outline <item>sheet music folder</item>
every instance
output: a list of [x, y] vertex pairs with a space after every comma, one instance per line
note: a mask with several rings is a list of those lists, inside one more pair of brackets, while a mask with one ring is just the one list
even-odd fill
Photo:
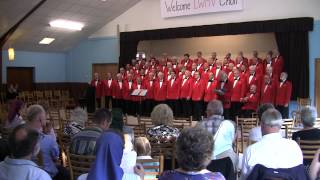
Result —
[[146, 96], [147, 92], [147, 89], [137, 89], [133, 90], [134, 91], [130, 94], [133, 96], [139, 96], [143, 97]]

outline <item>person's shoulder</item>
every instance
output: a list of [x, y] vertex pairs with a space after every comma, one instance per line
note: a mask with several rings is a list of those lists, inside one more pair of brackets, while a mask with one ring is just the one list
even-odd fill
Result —
[[220, 180], [225, 180], [225, 178], [222, 173], [218, 172], [211, 172], [206, 174], [211, 178], [209, 179]]
[[34, 179], [39, 180], [50, 180], [52, 179], [48, 173], [42, 169], [38, 167], [34, 167], [33, 172], [34, 170], [33, 177]]
[[177, 172], [174, 170], [167, 170], [165, 171], [159, 176], [159, 180], [163, 180], [172, 179], [172, 178]]

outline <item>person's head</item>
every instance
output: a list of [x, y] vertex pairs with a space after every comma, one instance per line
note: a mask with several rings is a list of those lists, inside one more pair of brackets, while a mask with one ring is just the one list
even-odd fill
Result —
[[256, 70], [256, 67], [252, 65], [249, 67], [249, 72], [251, 75], [255, 74]]
[[87, 122], [88, 116], [86, 110], [85, 110], [80, 107], [76, 107], [71, 113], [70, 116], [70, 120], [71, 122], [75, 122], [79, 124], [84, 127], [85, 125], [86, 120]]
[[154, 78], [154, 74], [155, 73], [151, 72], [148, 74], [149, 80], [152, 80]]
[[94, 78], [95, 80], [99, 80], [99, 73], [94, 73]]
[[233, 63], [229, 63], [228, 66], [228, 68], [231, 72], [233, 70], [234, 66], [234, 64]]
[[132, 81], [133, 77], [134, 76], [130, 73], [126, 75], [128, 76], [127, 77], [128, 81]]
[[9, 102], [8, 111], [8, 121], [11, 122], [12, 122], [17, 115], [21, 115], [22, 113], [23, 108], [24, 110], [24, 103], [20, 100], [13, 100]]
[[236, 78], [240, 77], [240, 73], [239, 69], [235, 67], [234, 69], [233, 67], [233, 73], [235, 78]]
[[306, 128], [307, 127], [313, 127], [317, 117], [317, 111], [315, 107], [310, 106], [306, 106], [302, 108], [300, 114], [303, 126]]
[[271, 66], [267, 66], [269, 67], [266, 67], [266, 74], [271, 75], [272, 75], [273, 70]]
[[265, 84], [269, 84], [271, 81], [271, 77], [268, 75], [264, 75], [264, 80]]
[[192, 128], [186, 128], [182, 130], [177, 140], [176, 145], [176, 150], [177, 160], [181, 168], [185, 171], [200, 171], [206, 168], [209, 163], [210, 163], [213, 149], [214, 142], [212, 136], [206, 129], [199, 127]]
[[230, 59], [231, 58], [231, 54], [232, 53], [228, 52], [225, 57], [225, 59]]
[[107, 79], [111, 79], [112, 77], [112, 75], [109, 71], [107, 74]]
[[159, 125], [165, 125], [172, 126], [173, 116], [173, 112], [171, 108], [168, 105], [164, 104], [160, 104], [154, 107], [152, 112], [151, 113], [151, 119], [154, 125], [158, 126]]
[[200, 58], [202, 58], [202, 52], [200, 51], [197, 52], [197, 57]]
[[194, 77], [196, 80], [200, 79], [200, 73], [198, 71], [194, 73]]
[[164, 76], [163, 72], [159, 72], [158, 75], [159, 80], [163, 80]]
[[151, 154], [151, 146], [149, 140], [145, 137], [139, 137], [135, 139], [135, 141], [134, 146], [137, 153], [137, 156], [150, 156]]
[[190, 77], [191, 73], [189, 70], [186, 70], [185, 72], [185, 76], [188, 77]]
[[257, 93], [256, 92], [256, 90], [257, 88], [255, 84], [253, 84], [249, 87], [251, 88], [249, 89], [251, 94]]
[[265, 111], [269, 109], [273, 109], [274, 108], [273, 104], [269, 103], [265, 103], [265, 104], [260, 105], [257, 110], [258, 118], [261, 120], [262, 115]]
[[26, 125], [19, 125], [13, 130], [9, 136], [8, 147], [9, 145], [10, 152], [11, 157], [15, 159], [26, 159], [31, 160], [31, 156], [36, 156], [39, 152], [40, 148], [38, 142], [39, 138], [39, 134], [36, 130], [32, 129]]
[[205, 70], [209, 68], [209, 64], [207, 62], [203, 64], [203, 67]]
[[253, 52], [253, 57], [258, 58], [258, 52], [259, 51], [255, 50]]
[[44, 109], [41, 105], [35, 104], [37, 105], [31, 105], [27, 110], [26, 119], [27, 117], [28, 122], [32, 128], [36, 129], [37, 130], [42, 131], [44, 126], [46, 125], [46, 113]]
[[222, 116], [223, 114], [223, 106], [221, 101], [217, 100], [213, 100], [208, 103], [206, 111], [207, 117], [209, 117], [213, 115], [218, 115]]
[[120, 73], [119, 72], [116, 76], [118, 81], [122, 81], [122, 74]]
[[223, 61], [222, 60], [218, 60], [216, 63], [217, 67], [220, 68], [222, 67]]
[[280, 130], [283, 123], [282, 117], [280, 112], [277, 110], [273, 108], [274, 109], [269, 109], [265, 111], [262, 115], [261, 120], [261, 129], [262, 135], [264, 135], [272, 133], [278, 133]]
[[100, 109], [95, 112], [93, 122], [98, 125], [101, 129], [106, 130], [108, 129], [112, 122], [112, 116], [111, 112], [107, 109], [106, 108], [102, 108]]
[[192, 63], [192, 70], [196, 70], [197, 66], [197, 64], [196, 63]]
[[243, 52], [241, 51], [239, 51], [238, 54], [239, 57], [243, 57]]
[[184, 59], [187, 60], [188, 60], [190, 56], [187, 52], [185, 55], [184, 53]]
[[267, 53], [269, 54], [266, 55], [266, 60], [268, 63], [272, 61], [272, 54]]
[[228, 75], [223, 71], [221, 72], [220, 73], [220, 81], [227, 81], [228, 77]]
[[125, 70], [122, 66], [119, 70], [120, 73], [123, 74], [125, 73]]
[[287, 80], [288, 74], [286, 72], [282, 72], [280, 75], [280, 80], [283, 82]]
[[211, 56], [213, 60], [215, 60], [217, 56], [217, 53], [216, 52], [212, 52]]

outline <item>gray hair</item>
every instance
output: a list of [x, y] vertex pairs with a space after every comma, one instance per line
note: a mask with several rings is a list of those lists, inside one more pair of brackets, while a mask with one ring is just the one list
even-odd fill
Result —
[[81, 107], [77, 107], [71, 112], [70, 116], [70, 120], [71, 122], [75, 122], [83, 126], [84, 126], [86, 121], [87, 121], [88, 117], [87, 112], [83, 109]]
[[207, 106], [207, 112], [212, 115], [223, 115], [223, 106], [221, 101], [217, 100], [213, 100], [209, 102]]
[[315, 107], [310, 106], [306, 106], [301, 109], [301, 118], [303, 125], [309, 127], [313, 127], [317, 117], [317, 112], [315, 108]]
[[262, 123], [267, 126], [273, 127], [275, 126], [281, 128], [281, 127], [283, 123], [282, 117], [280, 112], [277, 110], [273, 108], [267, 110], [262, 114], [261, 121]]
[[198, 127], [192, 128], [186, 128], [182, 130], [177, 140], [176, 145], [176, 150], [177, 160], [181, 168], [186, 171], [199, 171], [206, 168], [210, 162], [213, 150], [214, 142], [212, 135], [205, 129]]
[[160, 104], [156, 106], [155, 106], [152, 112], [151, 113], [151, 119], [154, 125], [158, 126], [159, 125], [166, 125], [171, 126], [172, 124], [173, 118], [173, 114], [172, 110], [168, 105], [164, 104]]
[[26, 116], [28, 121], [30, 122], [35, 120], [38, 116], [40, 114], [44, 112], [45, 114], [45, 112], [44, 108], [40, 105], [38, 104], [34, 104], [36, 105], [31, 105], [27, 110], [27, 114]]

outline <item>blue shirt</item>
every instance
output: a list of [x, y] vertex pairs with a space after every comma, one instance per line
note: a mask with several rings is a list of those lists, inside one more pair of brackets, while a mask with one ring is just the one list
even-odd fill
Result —
[[51, 180], [51, 177], [45, 171], [40, 168], [33, 162], [29, 160], [21, 159], [12, 159], [6, 156], [5, 160], [0, 163], [0, 180], [47, 180]]
[[58, 170], [56, 166], [55, 161], [59, 156], [59, 148], [57, 143], [51, 135], [41, 134], [40, 143], [40, 150], [42, 155], [43, 163], [43, 169], [49, 173], [51, 177], [54, 177], [58, 172]]

